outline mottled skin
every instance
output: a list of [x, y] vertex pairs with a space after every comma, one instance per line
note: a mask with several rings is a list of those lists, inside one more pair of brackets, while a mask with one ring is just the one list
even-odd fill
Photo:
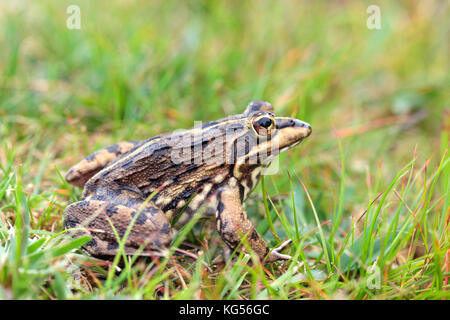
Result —
[[274, 116], [271, 104], [263, 101], [252, 101], [243, 113], [200, 125], [190, 129], [154, 137], [144, 141], [122, 142], [98, 151], [71, 168], [66, 175], [67, 181], [84, 189], [81, 201], [69, 205], [64, 212], [66, 228], [82, 228], [75, 235], [88, 234], [93, 238], [84, 248], [91, 254], [98, 257], [115, 255], [118, 247], [117, 239], [112, 226], [121, 238], [134, 217], [138, 215], [125, 244], [125, 253], [132, 255], [140, 247], [145, 248], [141, 255], [147, 255], [153, 251], [161, 251], [169, 246], [173, 236], [172, 222], [176, 219], [175, 227], [183, 225], [204, 205], [206, 215], [215, 214], [218, 232], [231, 249], [237, 248], [244, 236], [249, 245], [261, 260], [268, 262], [291, 258], [280, 253], [288, 242], [276, 249], [270, 250], [248, 219], [242, 204], [259, 180], [262, 168], [269, 165], [270, 161], [281, 152], [299, 143], [311, 133], [311, 128], [308, 124], [293, 118]]

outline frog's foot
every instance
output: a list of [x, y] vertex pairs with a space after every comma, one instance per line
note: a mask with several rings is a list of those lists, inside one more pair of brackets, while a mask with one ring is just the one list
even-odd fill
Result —
[[284, 242], [278, 247], [271, 250], [269, 254], [264, 261], [267, 262], [271, 262], [281, 260], [289, 260], [293, 258], [290, 255], [282, 254], [281, 253], [284, 249], [292, 243], [292, 240], [290, 239]]
[[119, 246], [119, 241], [124, 238], [128, 228], [132, 224], [131, 230], [128, 235], [125, 241], [124, 248], [126, 255], [135, 255], [138, 251], [141, 256], [153, 255], [154, 251], [163, 252], [167, 249], [171, 242], [173, 233], [168, 220], [161, 210], [150, 203], [138, 209], [130, 208], [123, 205], [97, 200], [88, 200], [74, 203], [67, 207], [64, 213], [66, 230], [74, 228], [74, 236], [89, 235], [92, 239], [84, 245], [84, 249], [94, 256], [99, 257], [113, 256], [117, 253]]

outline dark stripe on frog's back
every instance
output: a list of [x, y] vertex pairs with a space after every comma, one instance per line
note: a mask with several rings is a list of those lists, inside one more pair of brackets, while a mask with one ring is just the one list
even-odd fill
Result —
[[[161, 136], [155, 136], [144, 141], [126, 153], [117, 158], [101, 171], [96, 178], [100, 178], [103, 180], [107, 180], [111, 173], [114, 173], [118, 175], [127, 176], [127, 172], [134, 172], [135, 167], [141, 166], [143, 161], [149, 158], [156, 148], [163, 150], [167, 147], [163, 144], [157, 143], [152, 143], [153, 139], [154, 140], [160, 141]], [[142, 149], [135, 155], [131, 157], [138, 149]]]
[[[167, 145], [170, 140], [174, 137], [179, 138], [190, 131], [199, 129], [203, 130], [202, 134], [207, 136], [208, 132], [212, 130], [218, 129], [232, 125], [237, 128], [242, 128], [241, 115], [235, 115], [216, 121], [211, 121], [199, 126], [197, 126], [185, 131], [181, 131], [177, 136], [175, 132], [152, 137], [144, 141], [125, 154], [122, 155], [112, 162], [100, 172], [100, 174], [103, 180], [108, 176], [110, 172], [120, 169], [122, 167], [126, 170], [142, 164], [139, 160], [143, 160], [156, 156], [151, 154], [162, 145]], [[192, 141], [191, 146], [199, 142], [197, 141]], [[211, 138], [215, 138], [217, 136], [212, 134]], [[133, 159], [127, 159], [131, 157]], [[134, 163], [137, 165], [132, 165]]]
[[[171, 133], [151, 138], [143, 142], [140, 146], [121, 156], [103, 170], [100, 174], [102, 179], [107, 179], [110, 174], [114, 171], [117, 175], [121, 176], [124, 182], [130, 182], [130, 177], [137, 178], [135, 172], [145, 175], [145, 180], [154, 179], [160, 176], [161, 171], [170, 169], [179, 165], [171, 162], [171, 146], [176, 146], [181, 145], [184, 134], [189, 133], [189, 130], [176, 135]], [[198, 126], [194, 127], [196, 133], [192, 134], [191, 145], [192, 152], [197, 146], [201, 144], [198, 148], [206, 148], [209, 142], [213, 141], [218, 137], [217, 130], [221, 130], [221, 135], [224, 136], [227, 128], [238, 129], [243, 129], [243, 124], [235, 119], [231, 119], [223, 122], [219, 121], [213, 121], [206, 123], [203, 129]], [[153, 171], [156, 175], [143, 173], [148, 170]], [[151, 166], [145, 162], [151, 162]], [[193, 158], [191, 162], [195, 162]]]

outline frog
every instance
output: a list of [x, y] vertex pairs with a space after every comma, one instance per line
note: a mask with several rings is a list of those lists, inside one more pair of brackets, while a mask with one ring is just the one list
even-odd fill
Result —
[[269, 262], [288, 260], [292, 257], [281, 252], [291, 243], [290, 238], [272, 250], [257, 231], [255, 225], [248, 219], [244, 204], [249, 195], [258, 183], [262, 174], [279, 154], [297, 145], [312, 133], [311, 124], [292, 117], [277, 116], [271, 103], [256, 99], [247, 105], [244, 112], [213, 121], [198, 124], [189, 129], [178, 130], [146, 139], [120, 142], [94, 152], [69, 169], [64, 177], [66, 181], [83, 189], [80, 201], [69, 204], [63, 212], [64, 228], [73, 231], [73, 236], [89, 235], [91, 240], [82, 247], [89, 255], [101, 258], [115, 256], [119, 248], [119, 239], [128, 234], [122, 248], [126, 254], [143, 256], [167, 251], [177, 231], [199, 213], [206, 218], [214, 217], [217, 230], [225, 244], [232, 250], [243, 252], [253, 251], [260, 261]]

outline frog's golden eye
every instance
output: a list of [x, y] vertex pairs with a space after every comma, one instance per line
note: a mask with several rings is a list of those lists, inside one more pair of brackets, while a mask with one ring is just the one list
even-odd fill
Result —
[[252, 122], [253, 128], [258, 135], [264, 135], [262, 136], [270, 135], [275, 126], [274, 119], [271, 117], [266, 115], [262, 115], [264, 116], [256, 117]]

